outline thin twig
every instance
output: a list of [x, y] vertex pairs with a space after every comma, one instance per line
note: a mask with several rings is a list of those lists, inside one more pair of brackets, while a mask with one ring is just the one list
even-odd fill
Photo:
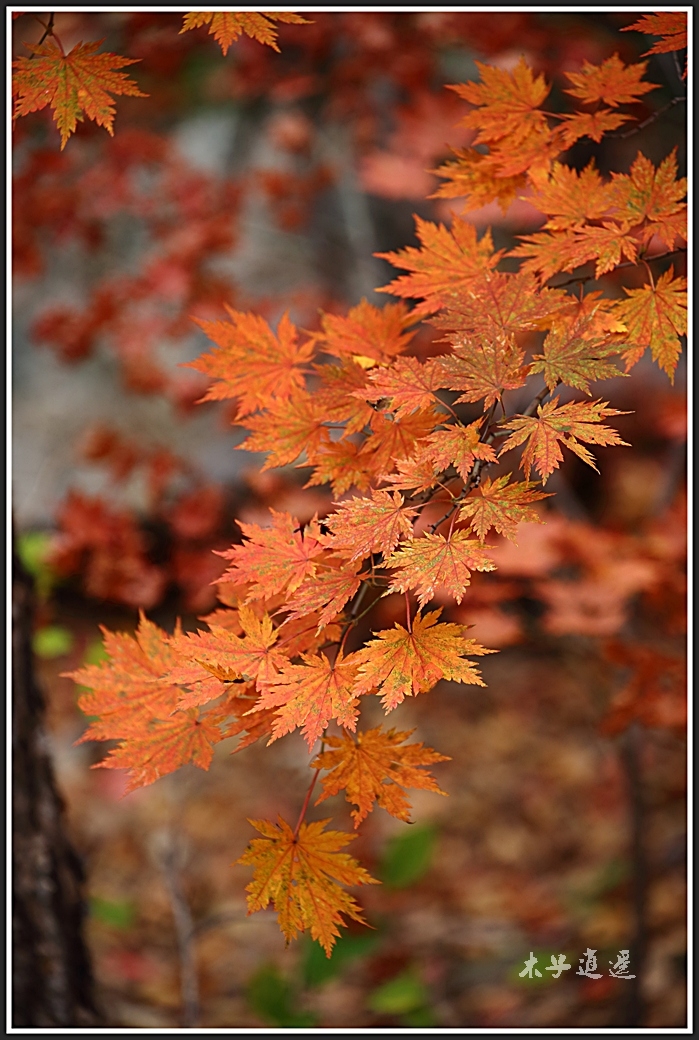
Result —
[[164, 829], [154, 834], [154, 848], [155, 856], [162, 873], [169, 896], [175, 927], [179, 957], [182, 998], [182, 1007], [181, 1016], [183, 1028], [195, 1028], [200, 1020], [200, 1004], [198, 980], [196, 970], [194, 944], [195, 927], [190, 909], [182, 887], [180, 874], [181, 850], [174, 832], [168, 829]]
[[[316, 769], [306, 794], [296, 826], [293, 833], [294, 841], [298, 836], [299, 830], [304, 819], [319, 774], [321, 769]], [[321, 742], [321, 748], [319, 753], [322, 754], [324, 747], [324, 742]]]
[[686, 96], [676, 96], [660, 109], [653, 113], [643, 121], [631, 129], [623, 132], [611, 133], [606, 135], [607, 138], [624, 140], [631, 137], [644, 130], [645, 128], [653, 123], [668, 110], [677, 104], [686, 100]]
[[[643, 261], [652, 262], [668, 258], [678, 254], [684, 254], [688, 251], [686, 247], [678, 247], [678, 248], [659, 254], [643, 257], [637, 261], [626, 261], [618, 264], [611, 270], [600, 275], [599, 278], [614, 274], [617, 270], [639, 266]], [[549, 286], [549, 288], [558, 289], [567, 287], [571, 285], [583, 283], [590, 281], [597, 281], [598, 277], [591, 275], [579, 275], [557, 284]]]

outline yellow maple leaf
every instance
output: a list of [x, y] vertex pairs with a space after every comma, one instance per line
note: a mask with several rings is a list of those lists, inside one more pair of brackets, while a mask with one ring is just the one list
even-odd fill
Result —
[[263, 837], [252, 839], [247, 850], [237, 862], [254, 867], [254, 878], [246, 888], [249, 914], [265, 909], [271, 902], [277, 912], [280, 928], [288, 943], [300, 932], [310, 931], [312, 938], [318, 941], [329, 958], [345, 915], [362, 924], [366, 924], [356, 900], [339, 885], [379, 884], [353, 857], [340, 851], [356, 836], [341, 832], [324, 830], [329, 819], [301, 824], [296, 835], [280, 816], [276, 825], [266, 820], [248, 820]]
[[243, 33], [250, 37], [279, 51], [276, 28], [273, 22], [308, 24], [308, 20], [297, 14], [286, 12], [262, 12], [201, 11], [187, 13], [184, 17], [183, 26], [180, 33], [209, 24], [209, 32], [220, 45], [225, 57], [229, 48]]
[[13, 96], [17, 95], [13, 115], [13, 119], [50, 106], [54, 114], [54, 120], [60, 132], [62, 150], [79, 122], [86, 116], [105, 128], [112, 136], [115, 111], [112, 95], [146, 96], [128, 76], [116, 70], [141, 60], [127, 58], [107, 52], [96, 54], [103, 41], [77, 44], [66, 56], [53, 39], [49, 38], [43, 44], [25, 45], [32, 54], [32, 58], [21, 57], [13, 62]]

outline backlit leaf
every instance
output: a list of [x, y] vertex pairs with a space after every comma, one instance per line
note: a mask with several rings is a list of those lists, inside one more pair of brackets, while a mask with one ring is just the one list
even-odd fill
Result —
[[396, 622], [394, 629], [381, 631], [353, 656], [359, 665], [359, 675], [354, 688], [356, 694], [365, 694], [377, 687], [386, 712], [391, 711], [408, 696], [413, 696], [430, 689], [440, 678], [482, 686], [485, 685], [476, 667], [464, 657], [468, 654], [478, 656], [493, 652], [463, 636], [464, 627], [453, 623], [438, 623], [441, 609], [413, 619], [411, 632]]
[[106, 129], [112, 136], [115, 111], [112, 95], [146, 96], [127, 75], [116, 70], [141, 60], [122, 57], [108, 52], [96, 53], [103, 41], [77, 44], [66, 56], [50, 36], [43, 44], [25, 45], [32, 54], [31, 58], [21, 57], [13, 62], [13, 96], [17, 96], [13, 113], [13, 119], [50, 106], [54, 114], [54, 120], [60, 132], [62, 150], [79, 121], [87, 117]]
[[296, 835], [284, 820], [280, 818], [277, 825], [265, 820], [249, 821], [263, 837], [253, 839], [238, 863], [254, 867], [254, 879], [247, 887], [248, 914], [265, 909], [271, 902], [278, 915], [280, 928], [288, 943], [300, 932], [309, 931], [312, 937], [319, 942], [329, 957], [345, 916], [365, 924], [358, 903], [339, 885], [378, 884], [350, 855], [340, 851], [355, 836], [341, 832], [323, 830], [329, 820], [301, 824]]
[[482, 544], [472, 538], [465, 531], [455, 530], [447, 537], [440, 534], [426, 533], [409, 544], [400, 547], [384, 564], [395, 571], [388, 591], [415, 590], [420, 607], [433, 598], [437, 589], [442, 589], [460, 603], [469, 584], [472, 570], [489, 571], [495, 569], [495, 565]]
[[271, 47], [279, 52], [275, 22], [296, 23], [308, 23], [308, 20], [300, 15], [288, 12], [238, 12], [224, 11], [214, 12], [201, 11], [185, 13], [183, 26], [180, 33], [205, 25], [209, 25], [209, 32], [220, 45], [225, 57], [230, 46], [244, 33], [249, 37]]
[[405, 744], [405, 740], [413, 734], [413, 730], [397, 732], [393, 729], [386, 731], [379, 727], [356, 734], [356, 739], [344, 732], [340, 737], [330, 736], [325, 737], [325, 745], [331, 749], [320, 754], [311, 763], [311, 768], [329, 770], [328, 774], [322, 779], [323, 792], [316, 804], [344, 789], [348, 801], [358, 806], [352, 812], [356, 828], [373, 808], [374, 802], [398, 819], [410, 822], [410, 805], [402, 788], [409, 787], [444, 794], [431, 774], [421, 767], [449, 759], [421, 743]]

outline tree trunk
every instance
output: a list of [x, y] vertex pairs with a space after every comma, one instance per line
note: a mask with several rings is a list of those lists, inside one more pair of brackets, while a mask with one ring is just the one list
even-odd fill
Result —
[[13, 930], [13, 996], [12, 1027], [88, 1027], [101, 1024], [95, 1004], [90, 960], [83, 934], [85, 910], [82, 895], [83, 867], [67, 836], [63, 803], [56, 787], [44, 729], [45, 702], [34, 673], [31, 643], [34, 611], [34, 583], [17, 559], [13, 558], [12, 784], [13, 843], [12, 854], [13, 886], [12, 926]]

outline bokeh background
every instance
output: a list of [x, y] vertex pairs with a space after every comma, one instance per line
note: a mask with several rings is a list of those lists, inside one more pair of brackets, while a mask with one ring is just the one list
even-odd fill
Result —
[[[118, 98], [114, 140], [92, 123], [82, 123], [64, 151], [46, 112], [20, 120], [15, 127], [14, 216], [13, 504], [20, 556], [36, 578], [39, 600], [33, 647], [47, 704], [49, 741], [71, 833], [87, 872], [88, 936], [105, 1021], [118, 1027], [555, 1027], [678, 1026], [684, 1024], [686, 992], [684, 653], [686, 376], [683, 362], [673, 383], [645, 358], [627, 379], [606, 380], [596, 395], [629, 412], [616, 425], [631, 448], [599, 451], [600, 475], [573, 458], [551, 479], [545, 524], [522, 525], [518, 543], [499, 546], [496, 574], [478, 575], [455, 616], [498, 653], [482, 661], [486, 690], [442, 682], [432, 693], [401, 706], [390, 722], [452, 758], [434, 771], [448, 797], [413, 791], [414, 823], [409, 828], [376, 809], [351, 850], [384, 884], [359, 893], [372, 929], [349, 929], [329, 962], [310, 940], [285, 947], [272, 912], [246, 917], [244, 891], [250, 872], [234, 864], [252, 836], [246, 818], [294, 816], [306, 790], [308, 754], [298, 734], [233, 755], [220, 744], [208, 774], [191, 767], [126, 797], [121, 773], [92, 769], [104, 748], [75, 744], [86, 726], [75, 685], [61, 674], [101, 657], [100, 626], [133, 632], [140, 608], [167, 630], [179, 616], [189, 628], [213, 607], [222, 561], [210, 550], [231, 545], [237, 519], [260, 523], [270, 505], [306, 519], [331, 507], [325, 489], [303, 489], [303, 469], [259, 474], [259, 458], [235, 450], [238, 435], [223, 404], [195, 405], [207, 383], [185, 363], [207, 346], [190, 317], [221, 319], [224, 303], [277, 320], [286, 309], [302, 328], [318, 327], [318, 310], [340, 311], [364, 298], [380, 306], [393, 270], [373, 255], [415, 243], [413, 214], [447, 223], [461, 202], [428, 198], [440, 183], [431, 171], [471, 137], [458, 123], [466, 108], [444, 85], [478, 78], [477, 60], [509, 69], [523, 56], [552, 82], [551, 108], [564, 106], [565, 73], [611, 56], [637, 62], [652, 40], [636, 32], [622, 33], [634, 13], [310, 13], [311, 24], [279, 26], [279, 53], [243, 36], [225, 56], [204, 28], [182, 34], [179, 13], [56, 13], [62, 45], [103, 38], [105, 49], [141, 60], [128, 70], [149, 98]], [[580, 169], [592, 157], [603, 172], [626, 171], [639, 149], [657, 165], [676, 146], [681, 169], [686, 161], [684, 106], [677, 102], [637, 135], [577, 144], [566, 160]], [[503, 214], [496, 204], [465, 214], [501, 248], [540, 225], [542, 216], [523, 200]], [[641, 121], [685, 92], [681, 66], [665, 53], [650, 57], [647, 77], [659, 86], [636, 107]], [[542, 968], [561, 952], [574, 967], [558, 979], [518, 975], [532, 951]], [[42, 36], [42, 27], [28, 13], [14, 20], [15, 54]], [[350, 830], [349, 807], [337, 797], [313, 811]], [[612, 979], [607, 966], [627, 948], [636, 979]], [[587, 948], [596, 950], [602, 979], [575, 976]], [[428, 326], [418, 342], [425, 356], [439, 349]]]

